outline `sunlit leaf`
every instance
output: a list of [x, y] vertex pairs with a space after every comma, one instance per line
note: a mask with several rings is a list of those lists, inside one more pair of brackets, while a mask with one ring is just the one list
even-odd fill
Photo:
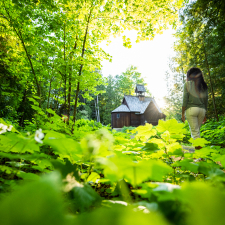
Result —
[[182, 170], [186, 171], [186, 170], [196, 173], [198, 172], [199, 165], [196, 163], [194, 163], [192, 159], [182, 159], [184, 160], [174, 162], [172, 165], [174, 167], [181, 167]]
[[182, 123], [178, 123], [176, 119], [170, 119], [172, 120], [162, 121], [164, 120], [159, 120], [158, 126], [156, 128], [159, 132], [163, 132], [167, 131], [171, 133], [169, 134], [183, 134], [187, 131], [184, 130], [184, 124]]
[[182, 198], [185, 203], [189, 205], [190, 209], [187, 216], [187, 220], [188, 224], [208, 225], [215, 224], [221, 224], [223, 223], [224, 213], [223, 207], [225, 200], [225, 193], [221, 189], [214, 187], [212, 187], [206, 183], [202, 182], [194, 182], [192, 183], [187, 183], [182, 186], [182, 193], [181, 191]]
[[177, 143], [173, 143], [166, 146], [167, 151], [169, 155], [179, 155], [179, 156], [183, 155], [182, 149], [183, 150], [181, 145], [180, 144], [176, 142]]
[[92, 173], [88, 176], [87, 181], [88, 182], [94, 182], [94, 183], [98, 180], [96, 179], [100, 179], [100, 175], [99, 174], [95, 172], [90, 172]]
[[199, 146], [204, 147], [205, 145], [211, 143], [203, 138], [198, 138], [194, 140], [193, 138], [192, 138], [188, 141], [194, 145], [192, 146]]
[[75, 221], [78, 225], [84, 224], [88, 224], [90, 223], [94, 225], [98, 225], [100, 223], [103, 225], [107, 225], [113, 222], [114, 225], [121, 225], [119, 224], [128, 225], [133, 225], [137, 224], [137, 223], [142, 225], [147, 224], [164, 225], [168, 225], [168, 223], [160, 214], [152, 212], [150, 213], [137, 212], [138, 210], [133, 211], [135, 209], [124, 206], [121, 206], [117, 204], [116, 206], [112, 207], [109, 209], [105, 208], [99, 209], [94, 212], [88, 214], [88, 216], [86, 215], [82, 215], [77, 217]]

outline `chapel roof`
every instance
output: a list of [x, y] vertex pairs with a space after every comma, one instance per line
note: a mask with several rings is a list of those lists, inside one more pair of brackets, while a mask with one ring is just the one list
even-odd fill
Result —
[[135, 93], [140, 92], [146, 92], [146, 90], [144, 86], [145, 85], [137, 84], [136, 84]]
[[[159, 113], [163, 113], [162, 112], [153, 98], [149, 97], [145, 97], [143, 101], [140, 100], [138, 96], [125, 95], [122, 103], [119, 107], [112, 111], [112, 113], [119, 112], [134, 112], [138, 113], [143, 114], [151, 102], [153, 102], [157, 109]], [[127, 105], [123, 104], [125, 103], [126, 100]]]
[[121, 105], [111, 112], [130, 112], [129, 108], [125, 105], [123, 104]]
[[143, 101], [140, 100], [138, 96], [133, 96], [125, 95], [124, 98], [126, 100], [128, 107], [129, 108], [131, 112], [140, 112], [138, 113], [143, 114], [151, 102], [153, 102], [156, 107], [160, 113], [162, 113], [160, 109], [153, 98], [149, 97], [145, 97]]

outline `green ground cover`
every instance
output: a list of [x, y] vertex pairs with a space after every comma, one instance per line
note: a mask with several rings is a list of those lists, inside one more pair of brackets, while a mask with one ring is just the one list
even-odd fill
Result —
[[[225, 179], [224, 169], [225, 165], [225, 150], [222, 143], [213, 146], [208, 137], [195, 140], [190, 139], [190, 134], [187, 128], [187, 124], [179, 123], [174, 119], [166, 121], [159, 121], [159, 125], [155, 127], [149, 124], [135, 128], [123, 128], [121, 132], [111, 131], [110, 127], [104, 127], [100, 124], [93, 121], [82, 120], [78, 121], [73, 133], [69, 132], [72, 128], [53, 112], [51, 117], [47, 117], [37, 109], [36, 121], [27, 125], [23, 130], [1, 119], [0, 138], [0, 170], [1, 194], [0, 213], [1, 223], [5, 225], [18, 224], [100, 224], [143, 224], [147, 223], [158, 224], [210, 224], [215, 223], [222, 224], [224, 216], [223, 209], [225, 198], [225, 193], [224, 189]], [[202, 127], [203, 136], [209, 135], [210, 127], [214, 124], [216, 134], [222, 123], [222, 119], [218, 124], [210, 122]], [[201, 150], [190, 152], [181, 146], [191, 145], [196, 146], [203, 146]], [[38, 118], [42, 114], [42, 119]]]

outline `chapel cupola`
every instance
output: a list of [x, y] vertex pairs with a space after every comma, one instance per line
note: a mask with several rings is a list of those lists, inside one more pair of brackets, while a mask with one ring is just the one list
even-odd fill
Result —
[[144, 101], [145, 99], [145, 93], [146, 91], [144, 85], [136, 84], [136, 89], [135, 90], [136, 96], [138, 96], [140, 101]]

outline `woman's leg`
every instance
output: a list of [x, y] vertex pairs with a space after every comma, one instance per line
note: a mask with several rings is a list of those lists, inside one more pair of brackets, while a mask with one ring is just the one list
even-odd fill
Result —
[[206, 110], [202, 108], [199, 108], [198, 122], [199, 127], [199, 131], [200, 133], [200, 128], [201, 126], [206, 113]]
[[190, 129], [191, 133], [191, 136], [193, 139], [200, 138], [199, 122], [200, 120], [198, 118], [199, 112], [199, 108], [197, 107], [192, 107], [186, 110], [186, 117], [189, 124]]

